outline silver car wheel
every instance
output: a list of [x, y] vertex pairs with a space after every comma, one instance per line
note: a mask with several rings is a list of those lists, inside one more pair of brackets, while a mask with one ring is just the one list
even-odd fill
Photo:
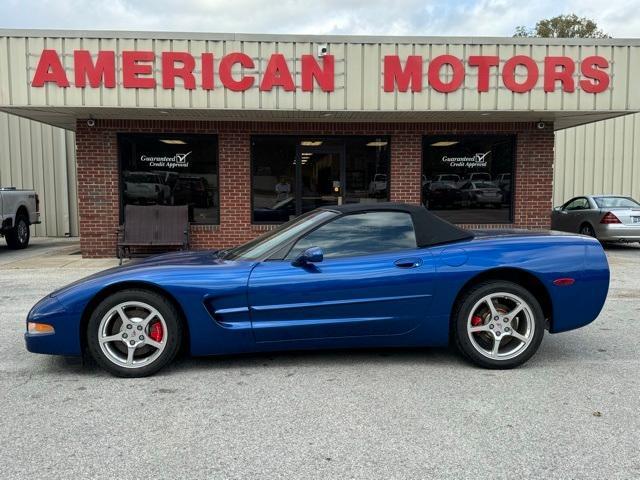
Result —
[[146, 303], [133, 301], [129, 301], [117, 305], [104, 315], [100, 322], [98, 330], [98, 342], [103, 353], [108, 360], [119, 366], [135, 369], [151, 364], [161, 355], [167, 343], [167, 326], [164, 319], [157, 309]]
[[595, 233], [593, 229], [590, 225], [583, 225], [581, 228], [579, 233], [583, 235], [594, 237], [595, 237]]
[[475, 303], [467, 320], [467, 333], [473, 347], [482, 355], [493, 360], [506, 360], [514, 358], [524, 352], [533, 339], [535, 331], [535, 324], [532, 309], [522, 298], [515, 294], [504, 292], [497, 292], [485, 296]]

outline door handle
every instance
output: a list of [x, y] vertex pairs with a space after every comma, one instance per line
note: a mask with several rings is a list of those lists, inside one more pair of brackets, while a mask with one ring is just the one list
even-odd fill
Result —
[[422, 265], [422, 260], [419, 258], [405, 258], [394, 261], [394, 264], [396, 267], [405, 269], [418, 267]]

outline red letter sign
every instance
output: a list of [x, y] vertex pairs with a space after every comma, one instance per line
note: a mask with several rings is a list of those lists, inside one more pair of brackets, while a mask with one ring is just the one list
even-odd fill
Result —
[[215, 85], [214, 82], [214, 53], [203, 53], [201, 56], [202, 70], [201, 74], [202, 88], [205, 90], [213, 90]]
[[283, 87], [285, 91], [291, 91], [295, 90], [295, 86], [285, 58], [283, 54], [277, 53], [272, 55], [268, 63], [261, 82], [260, 87], [260, 91], [270, 91], [275, 86], [279, 86]]
[[408, 57], [403, 71], [400, 60], [398, 55], [388, 55], [384, 57], [384, 92], [393, 92], [396, 84], [400, 92], [407, 92], [410, 83], [412, 92], [420, 92], [422, 89], [422, 67], [423, 69], [422, 57], [414, 55]]
[[95, 64], [93, 63], [90, 52], [86, 50], [76, 50], [74, 53], [75, 87], [85, 88], [87, 77], [89, 81], [89, 85], [93, 88], [98, 88], [103, 85], [107, 88], [115, 88], [116, 84], [115, 75], [115, 52], [111, 51], [99, 51], [97, 57]]
[[[175, 77], [179, 77], [183, 79], [184, 88], [192, 90], [196, 88], [196, 84], [195, 79], [192, 73], [195, 67], [195, 60], [191, 54], [184, 52], [162, 52], [162, 86], [166, 89], [175, 89]], [[175, 62], [179, 62], [182, 66], [176, 67]]]
[[[153, 78], [148, 78], [139, 77], [139, 75], [153, 75], [153, 62], [155, 58], [154, 52], [150, 51], [122, 51], [122, 66], [123, 88], [144, 88], [146, 89], [155, 88], [157, 81]], [[143, 64], [137, 62], [152, 62]]]
[[473, 56], [473, 55], [468, 58], [469, 65], [478, 67], [478, 75], [477, 92], [485, 92], [489, 91], [489, 79], [490, 67], [497, 66], [499, 65], [499, 56]]
[[32, 81], [32, 87], [41, 87], [46, 83], [51, 82], [60, 87], [69, 87], [69, 82], [59, 57], [55, 50], [43, 50]]
[[610, 80], [608, 74], [600, 69], [608, 68], [609, 64], [606, 58], [599, 56], [589, 56], [584, 59], [581, 64], [581, 74], [591, 80], [581, 80], [580, 85], [583, 90], [588, 93], [600, 93], [604, 91], [608, 88]]
[[[563, 91], [571, 93], [575, 91], [573, 76], [572, 78], [575, 68], [575, 64], [573, 60], [564, 56], [553, 56], [549, 57], [545, 57], [544, 68], [544, 92], [555, 92], [555, 81], [561, 81]], [[557, 70], [557, 66], [562, 67], [560, 71]]]
[[324, 92], [334, 92], [334, 59], [333, 55], [325, 55], [322, 57], [323, 61], [323, 68], [319, 66], [313, 55], [306, 55], [301, 56], [302, 72], [302, 91], [309, 92], [313, 91], [313, 81], [315, 80]]
[[[505, 62], [502, 74], [503, 84], [510, 90], [517, 93], [524, 93], [529, 91], [534, 88], [538, 80], [539, 72], [537, 65], [534, 60], [527, 56], [521, 55], [516, 55]], [[515, 78], [515, 70], [518, 65], [524, 66], [527, 70], [527, 79], [522, 83], [518, 83]]]
[[[464, 67], [460, 59], [451, 55], [441, 55], [436, 57], [429, 63], [428, 70], [428, 75], [429, 83], [436, 91], [444, 93], [449, 93], [458, 89], [464, 80]], [[446, 64], [449, 64], [453, 70], [453, 75], [451, 81], [447, 83], [442, 82], [440, 78], [440, 73], [441, 67]]]
[[254, 63], [250, 56], [243, 53], [231, 53], [221, 58], [219, 69], [219, 74], [221, 82], [223, 86], [233, 91], [244, 91], [250, 88], [253, 84], [255, 80], [253, 76], [246, 76], [239, 80], [238, 81], [233, 78], [231, 70], [234, 64], [238, 63], [245, 68], [254, 68]]

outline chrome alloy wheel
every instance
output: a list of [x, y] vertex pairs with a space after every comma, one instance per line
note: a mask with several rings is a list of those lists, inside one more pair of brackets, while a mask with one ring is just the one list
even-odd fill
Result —
[[516, 357], [526, 349], [534, 337], [535, 327], [534, 317], [531, 307], [519, 296], [511, 293], [503, 292], [496, 292], [485, 296], [475, 303], [467, 320], [467, 333], [473, 347], [482, 355], [493, 360], [506, 360]]
[[133, 301], [129, 301], [117, 305], [104, 315], [100, 322], [98, 330], [98, 338], [100, 347], [105, 356], [114, 364], [127, 368], [139, 368], [150, 364], [158, 358], [164, 350], [167, 343], [167, 324], [158, 310], [146, 303]]

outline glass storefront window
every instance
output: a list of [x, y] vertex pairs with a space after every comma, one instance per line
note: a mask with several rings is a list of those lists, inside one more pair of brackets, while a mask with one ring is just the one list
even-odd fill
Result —
[[513, 168], [515, 161], [515, 137], [511, 135], [447, 135], [445, 136], [428, 136], [423, 139], [422, 201], [427, 208], [441, 217], [453, 223], [464, 224], [491, 223], [512, 223]]
[[254, 223], [281, 223], [318, 207], [346, 203], [372, 203], [389, 200], [389, 138], [371, 137], [329, 137], [257, 136], [252, 139], [252, 206]]
[[189, 205], [189, 220], [194, 223], [211, 224], [219, 224], [218, 177], [218, 150], [217, 137], [213, 135], [147, 134], [123, 134], [118, 136], [121, 166], [121, 205], [133, 204], [142, 205]]

